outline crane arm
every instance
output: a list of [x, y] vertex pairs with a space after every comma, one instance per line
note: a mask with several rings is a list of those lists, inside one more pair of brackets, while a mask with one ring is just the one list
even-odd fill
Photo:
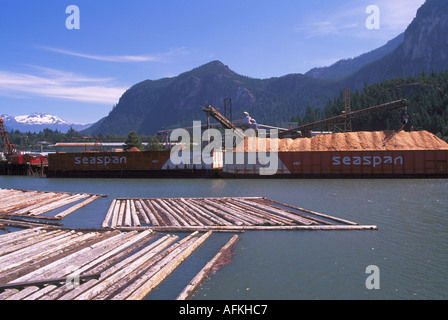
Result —
[[402, 108], [405, 109], [409, 106], [409, 100], [404, 99], [368, 108], [351, 112], [349, 113], [329, 118], [312, 123], [307, 124], [279, 133], [279, 137], [282, 138], [289, 134], [293, 134], [298, 131], [309, 131], [327, 126], [331, 124], [343, 123], [347, 119], [354, 119], [359, 118], [390, 111]]
[[233, 130], [237, 136], [238, 136], [242, 139], [246, 139], [246, 135], [231, 122], [220, 113], [214, 108], [210, 105], [208, 106], [203, 108], [203, 111], [206, 112], [223, 126], [224, 128]]

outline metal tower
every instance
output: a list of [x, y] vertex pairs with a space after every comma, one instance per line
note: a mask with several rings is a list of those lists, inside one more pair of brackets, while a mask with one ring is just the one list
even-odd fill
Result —
[[345, 109], [344, 116], [345, 114], [344, 128], [344, 132], [351, 132], [352, 130], [352, 122], [350, 117], [347, 116], [351, 114], [351, 103], [350, 90], [351, 89], [347, 88], [345, 90]]

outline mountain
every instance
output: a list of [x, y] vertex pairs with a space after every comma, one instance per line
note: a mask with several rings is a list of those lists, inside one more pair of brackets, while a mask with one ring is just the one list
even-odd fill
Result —
[[381, 81], [412, 76], [417, 76], [423, 72], [429, 73], [433, 71], [437, 73], [442, 71], [448, 69], [448, 1], [444, 0], [427, 0], [418, 10], [415, 18], [408, 27], [405, 32], [403, 42], [393, 51], [382, 58], [375, 61], [365, 66], [347, 79], [350, 83], [373, 84]]
[[219, 61], [213, 61], [204, 65], [182, 74], [177, 77], [144, 81], [134, 86], [124, 93], [119, 102], [106, 118], [95, 124], [83, 133], [94, 135], [101, 133], [105, 135], [109, 134], [126, 135], [131, 131], [135, 131], [141, 135], [151, 135], [164, 128], [191, 127], [194, 121], [201, 121], [206, 124], [206, 115], [202, 110], [203, 106], [210, 104], [224, 113], [223, 106], [225, 98], [230, 98], [232, 103], [233, 119], [241, 119], [243, 111], [247, 111], [260, 123], [272, 124], [288, 120], [292, 114], [296, 114], [298, 110], [304, 110], [308, 104], [323, 106], [327, 101], [327, 97], [337, 94], [341, 88], [331, 81], [311, 78], [300, 74], [291, 74], [280, 78], [262, 79], [255, 79], [238, 74]]
[[70, 123], [56, 116], [45, 114], [37, 113], [33, 113], [29, 115], [20, 116], [16, 116], [2, 115], [4, 121], [5, 127], [9, 130], [18, 130], [22, 132], [39, 132], [45, 129], [58, 130], [59, 132], [66, 133], [71, 127], [75, 130], [79, 131], [87, 129], [91, 125], [83, 125]]
[[397, 47], [403, 43], [404, 39], [404, 32], [398, 36], [392, 40], [391, 40], [383, 46], [379, 48], [354, 58], [346, 59], [341, 60], [328, 67], [324, 67], [314, 68], [309, 71], [305, 74], [310, 77], [324, 79], [342, 79], [359, 70], [366, 65], [375, 61], [382, 58], [388, 54], [394, 51]]
[[214, 61], [174, 77], [157, 80], [148, 80], [137, 84], [125, 92], [110, 114], [84, 132], [92, 135], [105, 134], [127, 135], [132, 130], [141, 135], [151, 135], [164, 128], [191, 127], [194, 120], [206, 122], [206, 115], [200, 110], [204, 105], [210, 104], [222, 112], [225, 98], [231, 98], [233, 111], [233, 120], [242, 119], [242, 111], [248, 111], [259, 123], [278, 126], [280, 122], [289, 121], [293, 116], [305, 114], [308, 107], [323, 109], [328, 102], [341, 95], [344, 88], [361, 89], [367, 84], [373, 84], [392, 79], [419, 75], [424, 71], [428, 73], [433, 71], [439, 72], [448, 67], [448, 0], [427, 0], [418, 11], [416, 17], [403, 34], [392, 40], [383, 47], [356, 58], [342, 61], [330, 67], [310, 70], [307, 75], [293, 74], [267, 79], [255, 79], [238, 74], [219, 61]]

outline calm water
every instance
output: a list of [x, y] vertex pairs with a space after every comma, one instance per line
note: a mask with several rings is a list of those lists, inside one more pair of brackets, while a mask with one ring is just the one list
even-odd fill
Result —
[[[286, 300], [311, 299], [448, 299], [448, 180], [175, 180], [97, 180], [93, 179], [57, 180], [22, 177], [0, 177], [0, 187], [48, 191], [84, 192], [108, 195], [62, 220], [66, 227], [100, 228], [113, 197], [198, 197], [221, 196], [263, 196], [279, 201], [369, 225], [373, 224], [379, 227], [379, 231], [253, 232], [242, 233], [236, 247], [232, 263], [211, 276], [198, 291], [194, 299], [243, 300], [247, 299]], [[215, 234], [199, 249], [166, 281], [150, 295], [149, 299], [173, 299], [230, 238], [233, 234]], [[368, 290], [364, 284], [368, 276], [365, 272], [368, 265], [377, 265], [380, 271], [380, 290]]]

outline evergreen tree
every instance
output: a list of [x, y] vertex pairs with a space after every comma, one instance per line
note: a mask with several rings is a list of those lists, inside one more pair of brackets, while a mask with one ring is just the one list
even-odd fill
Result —
[[[432, 73], [428, 75], [423, 73], [416, 77], [401, 78], [385, 81], [369, 86], [366, 85], [363, 90], [352, 93], [351, 98], [352, 111], [363, 109], [381, 104], [403, 99], [407, 99], [410, 103], [408, 110], [410, 117], [409, 121], [409, 126], [413, 126], [414, 130], [425, 130], [438, 135], [443, 139], [448, 141], [448, 130], [447, 126], [448, 122], [448, 70], [438, 74]], [[396, 110], [390, 112], [353, 120], [352, 124], [355, 131], [396, 130], [401, 127], [401, 110]], [[344, 108], [344, 96], [342, 92], [338, 97], [328, 102], [323, 112], [326, 118], [340, 115]], [[311, 107], [306, 112], [311, 114]]]
[[143, 148], [142, 142], [140, 137], [139, 137], [135, 131], [131, 131], [128, 136], [127, 141], [126, 139], [124, 150], [127, 151], [134, 147], [138, 148], [140, 150], [144, 149]]
[[150, 137], [149, 139], [149, 143], [147, 149], [149, 151], [162, 151], [166, 149], [164, 147], [156, 137]]
[[72, 138], [76, 137], [80, 137], [80, 134], [75, 130], [71, 127], [70, 128], [66, 134], [66, 137]]

